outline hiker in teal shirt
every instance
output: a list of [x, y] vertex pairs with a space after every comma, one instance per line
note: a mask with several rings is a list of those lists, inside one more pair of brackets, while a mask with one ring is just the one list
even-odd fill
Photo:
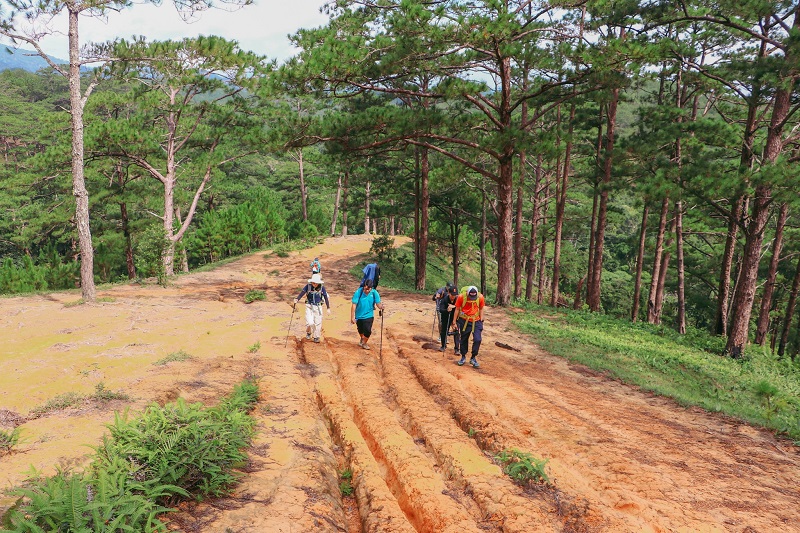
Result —
[[364, 285], [356, 290], [352, 298], [351, 315], [351, 323], [356, 325], [360, 338], [359, 345], [364, 349], [369, 350], [368, 341], [371, 335], [372, 327], [374, 320], [374, 307], [378, 307], [383, 312], [384, 306], [381, 302], [380, 296], [377, 290], [373, 288], [373, 283], [371, 279], [364, 280]]

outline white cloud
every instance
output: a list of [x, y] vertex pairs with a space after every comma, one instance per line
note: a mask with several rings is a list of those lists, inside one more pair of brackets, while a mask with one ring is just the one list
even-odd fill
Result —
[[[171, 1], [165, 0], [160, 7], [149, 4], [136, 4], [119, 12], [110, 12], [105, 18], [81, 17], [79, 25], [81, 43], [102, 42], [116, 38], [130, 38], [134, 35], [143, 35], [149, 40], [178, 39], [200, 35], [217, 35], [240, 42], [241, 47], [281, 62], [296, 53], [287, 37], [301, 28], [316, 27], [327, 23], [327, 16], [320, 13], [320, 8], [327, 0], [256, 0], [255, 4], [232, 11], [225, 11], [225, 4], [219, 4], [223, 8], [216, 8], [197, 14], [189, 23], [182, 20]], [[51, 25], [59, 32], [40, 41], [43, 49], [52, 56], [67, 59], [66, 15], [62, 13]]]

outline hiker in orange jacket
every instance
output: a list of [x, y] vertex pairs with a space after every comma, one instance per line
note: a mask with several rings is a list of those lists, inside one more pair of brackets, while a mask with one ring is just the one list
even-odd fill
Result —
[[475, 286], [470, 286], [465, 293], [459, 295], [455, 303], [455, 311], [456, 321], [453, 327], [455, 334], [461, 336], [459, 345], [461, 357], [457, 364], [462, 367], [465, 363], [466, 355], [469, 348], [469, 338], [472, 333], [473, 340], [470, 363], [473, 368], [480, 368], [477, 358], [482, 338], [483, 324], [483, 313], [485, 305], [485, 299]]

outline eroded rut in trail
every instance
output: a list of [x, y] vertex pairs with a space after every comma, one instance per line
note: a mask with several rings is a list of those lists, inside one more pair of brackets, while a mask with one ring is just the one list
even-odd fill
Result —
[[[409, 295], [379, 288], [387, 307], [383, 328], [377, 315], [370, 351], [359, 348], [354, 326], [349, 324], [350, 298], [356, 284], [346, 272], [370, 243], [364, 237], [330, 240], [322, 247], [286, 259], [254, 255], [208, 273], [183, 277], [172, 290], [126, 287], [106, 291], [122, 308], [111, 314], [102, 309], [88, 323], [117, 320], [133, 334], [124, 343], [146, 360], [159, 357], [158, 342], [170, 330], [156, 331], [157, 313], [192, 317], [185, 334], [202, 340], [191, 350], [196, 359], [159, 368], [121, 367], [111, 381], [112, 370], [102, 366], [107, 347], [96, 348], [99, 331], [70, 330], [70, 341], [91, 351], [106, 380], [137, 392], [142, 400], [168, 401], [178, 396], [211, 402], [245, 374], [259, 375], [262, 392], [255, 414], [258, 428], [241, 481], [231, 497], [185, 506], [170, 516], [169, 528], [176, 531], [243, 532], [481, 532], [800, 531], [800, 457], [796, 448], [767, 432], [647, 394], [540, 351], [534, 340], [514, 333], [505, 310], [487, 309], [481, 370], [456, 366], [453, 353], [428, 350], [434, 308], [428, 295]], [[325, 282], [333, 302], [334, 316], [325, 318], [322, 343], [303, 340], [303, 318], [286, 305], [303, 283], [309, 259], [321, 255]], [[514, 448], [545, 460], [552, 484], [523, 488], [513, 483], [493, 458], [499, 453]], [[75, 423], [101, 424], [111, 412], [60, 413]], [[249, 287], [266, 290], [268, 304], [245, 306], [240, 299]], [[25, 464], [17, 454], [0, 459], [7, 480], [19, 480], [8, 470]], [[27, 452], [30, 458], [59, 442], [44, 438]], [[138, 329], [152, 332], [146, 343], [132, 341]], [[159, 303], [142, 310], [139, 291]], [[58, 450], [60, 461], [80, 459], [64, 448]], [[261, 348], [254, 354], [243, 349], [257, 337]], [[17, 311], [31, 321], [31, 310]]]

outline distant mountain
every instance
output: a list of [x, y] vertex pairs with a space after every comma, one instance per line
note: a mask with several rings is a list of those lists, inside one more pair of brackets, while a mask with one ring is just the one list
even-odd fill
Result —
[[[27, 71], [34, 72], [44, 67], [48, 66], [47, 62], [33, 50], [15, 49], [8, 46], [0, 45], [0, 70], [17, 69], [22, 69]], [[58, 64], [67, 64], [68, 61], [50, 56], [52, 60]]]

